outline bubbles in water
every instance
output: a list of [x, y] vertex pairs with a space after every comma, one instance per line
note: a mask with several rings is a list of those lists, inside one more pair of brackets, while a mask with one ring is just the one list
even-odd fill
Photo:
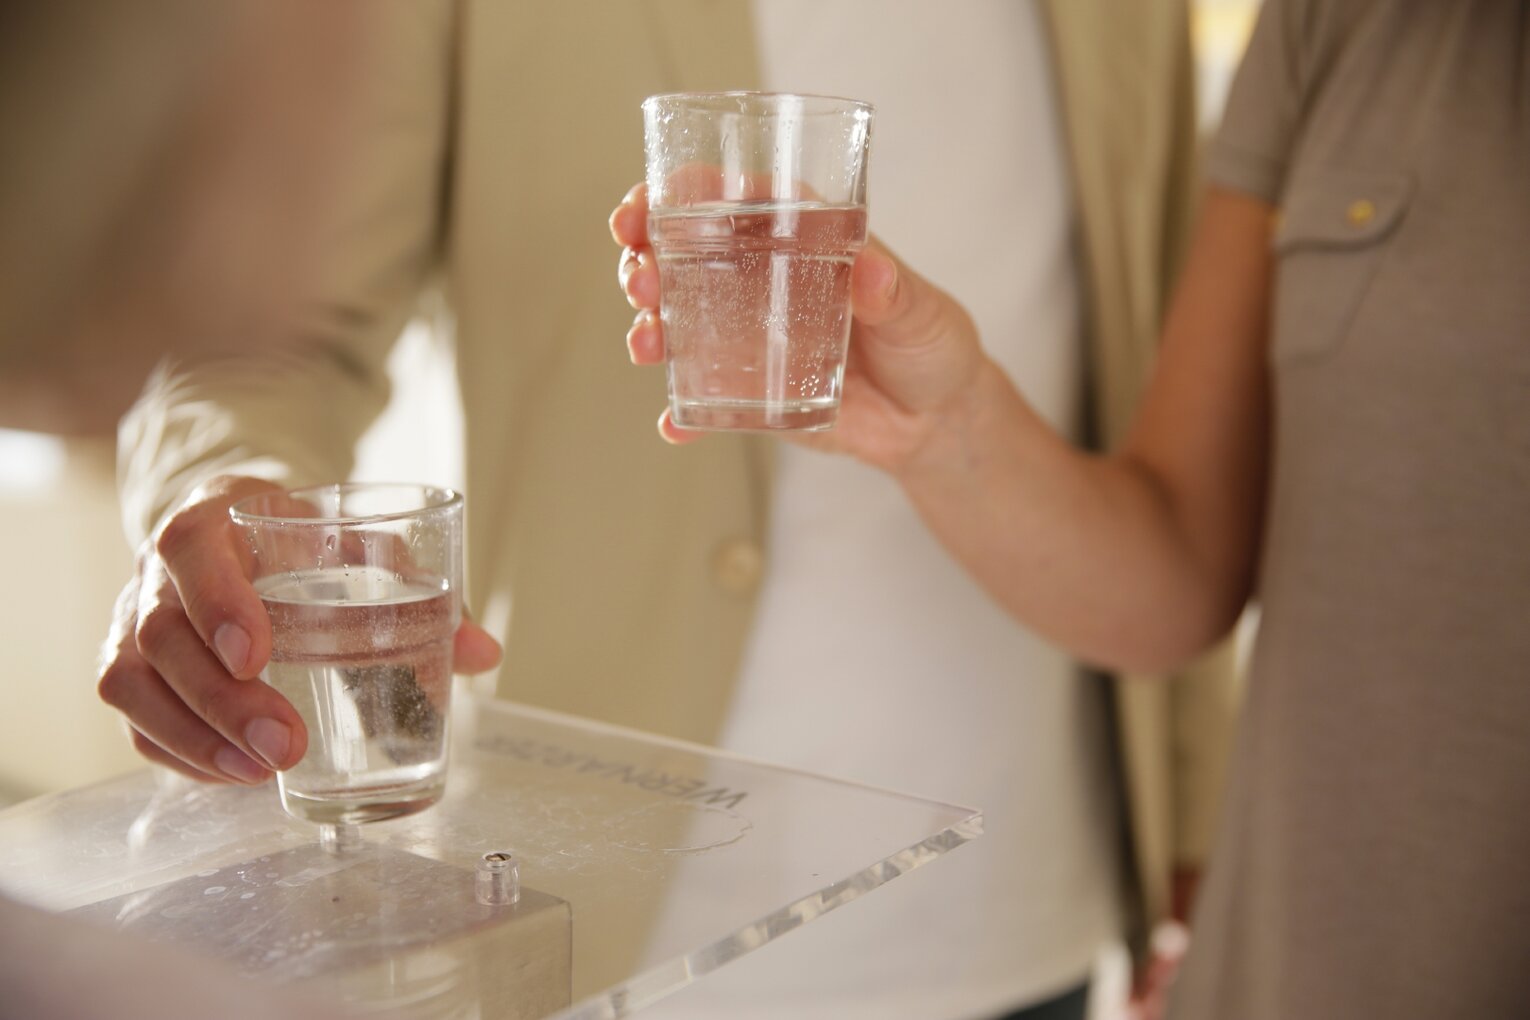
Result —
[[761, 427], [796, 416], [815, 421], [836, 403], [849, 327], [850, 267], [865, 237], [864, 208], [771, 202], [743, 205], [720, 204], [657, 215], [650, 221], [665, 294], [661, 315], [665, 324], [672, 394], [680, 407], [714, 407], [737, 427]]

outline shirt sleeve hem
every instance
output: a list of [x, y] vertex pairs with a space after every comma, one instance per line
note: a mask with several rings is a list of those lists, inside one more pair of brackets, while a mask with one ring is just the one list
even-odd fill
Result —
[[1264, 200], [1273, 205], [1278, 205], [1283, 186], [1286, 166], [1283, 162], [1230, 145], [1218, 139], [1211, 146], [1206, 157], [1206, 179], [1210, 184], [1245, 193]]

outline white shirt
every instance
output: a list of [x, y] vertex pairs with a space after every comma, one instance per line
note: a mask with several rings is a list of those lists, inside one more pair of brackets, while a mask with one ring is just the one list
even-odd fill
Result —
[[[1119, 933], [1118, 842], [1101, 696], [1069, 659], [1008, 618], [937, 544], [890, 478], [858, 463], [781, 444], [775, 482], [767, 575], [723, 747], [796, 767], [984, 809], [986, 835], [700, 982], [657, 1007], [653, 1016], [981, 1018], [1043, 999], [1085, 981], [1101, 945]], [[851, 96], [876, 105], [868, 178], [871, 231], [970, 309], [988, 352], [1044, 417], [1067, 434], [1077, 433], [1083, 387], [1079, 289], [1072, 247], [1072, 202], [1044, 32], [1037, 8], [1023, 0], [767, 0], [754, 5], [766, 89]]]

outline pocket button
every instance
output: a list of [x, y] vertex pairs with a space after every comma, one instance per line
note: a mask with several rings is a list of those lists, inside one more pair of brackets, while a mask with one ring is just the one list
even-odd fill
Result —
[[1376, 216], [1377, 208], [1371, 200], [1362, 198], [1356, 200], [1349, 205], [1345, 216], [1351, 225], [1358, 228], [1367, 226]]

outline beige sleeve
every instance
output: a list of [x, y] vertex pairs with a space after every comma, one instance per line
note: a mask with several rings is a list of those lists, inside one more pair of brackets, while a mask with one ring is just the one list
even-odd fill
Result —
[[1202, 868], [1212, 852], [1241, 701], [1241, 680], [1238, 672], [1235, 638], [1230, 637], [1175, 675], [1170, 685], [1170, 736], [1174, 815], [1173, 864], [1177, 867]]
[[[388, 401], [385, 356], [412, 312], [423, 284], [438, 260], [444, 231], [455, 5], [449, 0], [369, 0], [365, 27], [367, 67], [355, 97], [354, 128], [335, 147], [337, 179], [313, 261], [316, 268], [276, 335], [215, 339], [201, 345], [214, 355], [183, 354], [162, 364], [118, 429], [118, 474], [125, 528], [135, 546], [203, 480], [220, 473], [250, 474], [295, 484], [345, 479], [352, 466], [355, 442]], [[198, 344], [179, 342], [176, 351], [196, 350]]]

